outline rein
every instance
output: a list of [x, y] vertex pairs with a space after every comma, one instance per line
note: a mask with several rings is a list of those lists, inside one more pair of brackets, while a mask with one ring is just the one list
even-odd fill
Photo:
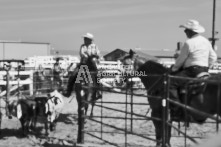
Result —
[[[149, 91], [150, 91], [157, 85], [155, 84], [159, 84], [158, 83], [163, 77], [164, 76], [160, 76], [158, 79], [158, 80], [155, 81], [148, 90]], [[148, 93], [149, 93], [149, 92], [148, 91]]]
[[[135, 63], [139, 64], [137, 65], [136, 66], [138, 66], [144, 64], [146, 62], [145, 59], [140, 60], [138, 61], [137, 57], [139, 57], [139, 55], [134, 55], [136, 56], [132, 56], [131, 61], [131, 66], [132, 64], [135, 70], [136, 70]], [[163, 75], [161, 76], [151, 85], [150, 84], [150, 88], [148, 85], [149, 89], [148, 87], [148, 93], [155, 90], [152, 90], [155, 88], [157, 84], [161, 81], [164, 76]]]

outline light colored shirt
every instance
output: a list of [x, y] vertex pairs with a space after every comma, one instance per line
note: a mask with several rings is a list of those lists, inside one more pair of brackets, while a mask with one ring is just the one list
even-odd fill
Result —
[[186, 41], [181, 49], [180, 55], [179, 56], [176, 60], [176, 62], [174, 66], [172, 67], [172, 71], [178, 71], [181, 67], [185, 68], [196, 65], [199, 66], [209, 67], [214, 64], [217, 60], [217, 56], [215, 52], [212, 47], [211, 43], [204, 37], [198, 34], [187, 40]]
[[91, 44], [87, 47], [85, 44], [81, 45], [80, 49], [80, 53], [81, 61], [85, 61], [89, 56], [96, 55], [99, 57], [100, 57], [100, 52], [97, 46], [93, 43]]

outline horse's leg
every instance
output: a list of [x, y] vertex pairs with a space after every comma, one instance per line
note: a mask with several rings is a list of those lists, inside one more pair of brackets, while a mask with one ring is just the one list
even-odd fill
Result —
[[90, 117], [93, 117], [93, 112], [96, 98], [96, 92], [98, 91], [94, 90], [92, 95], [91, 106], [92, 106], [91, 111]]
[[93, 111], [95, 102], [92, 102], [91, 104], [92, 108], [91, 106], [91, 112], [90, 116], [92, 119], [93, 115]]
[[45, 128], [45, 135], [48, 136], [49, 135], [48, 130], [48, 121], [46, 116], [45, 118], [45, 124], [44, 122]]
[[87, 113], [90, 101], [89, 96], [90, 98], [90, 94], [88, 90], [82, 90], [81, 93], [82, 98], [81, 103], [83, 104], [81, 104], [84, 109], [85, 112], [84, 113], [86, 117]]
[[[167, 133], [168, 137], [167, 135], [166, 145], [169, 147], [172, 145], [170, 145], [171, 133], [172, 127], [168, 125], [167, 124], [167, 129], [168, 133], [167, 131], [168, 135]], [[172, 121], [169, 121], [170, 124], [172, 124]]]
[[[164, 132], [165, 130], [165, 129], [164, 127], [163, 129], [162, 121], [153, 120], [153, 122], [155, 129], [157, 143], [156, 144], [157, 147], [161, 147], [162, 143], [163, 131], [164, 128]], [[153, 108], [151, 115], [151, 117], [157, 118], [161, 119], [162, 118], [162, 114], [161, 109], [154, 110]], [[168, 128], [167, 127], [168, 131], [166, 143], [168, 147], [169, 145], [170, 147], [171, 130], [171, 127], [167, 126]]]
[[[200, 94], [192, 96], [191, 107], [192, 107], [200, 111], [204, 111], [204, 113], [206, 108], [204, 106], [204, 101], [203, 96], [204, 98], [203, 94]], [[203, 122], [208, 118], [205, 116], [203, 116], [198, 114], [194, 112], [189, 112], [195, 121], [200, 122], [198, 123]]]
[[[161, 145], [162, 143], [162, 122], [155, 120], [153, 120], [154, 128], [155, 126], [156, 139], [157, 143], [156, 144], [157, 147]], [[162, 118], [160, 114], [162, 113], [158, 111], [153, 109], [151, 113], [151, 117], [158, 118], [162, 119], [160, 118]]]
[[34, 116], [32, 119], [32, 126], [31, 126], [33, 131], [36, 132], [37, 120], [37, 116]]
[[22, 135], [25, 136], [26, 135], [25, 128], [25, 122], [23, 117], [21, 117], [20, 120], [21, 125]]
[[85, 110], [85, 115], [87, 115], [87, 111], [88, 111], [89, 104], [84, 104]]
[[30, 120], [27, 116], [23, 118], [24, 123], [23, 121], [24, 125], [24, 134], [25, 136], [29, 134], [28, 133], [30, 128]]

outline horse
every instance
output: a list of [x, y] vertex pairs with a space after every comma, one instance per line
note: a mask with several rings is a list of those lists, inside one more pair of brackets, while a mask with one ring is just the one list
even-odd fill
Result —
[[[125, 57], [122, 61], [124, 65], [133, 65], [133, 71], [137, 71], [139, 73], [144, 73], [148, 76], [139, 76], [147, 91], [151, 96], [159, 96], [157, 97], [163, 96], [164, 81], [163, 79], [164, 75], [169, 73], [170, 69], [164, 66], [156, 60], [150, 60], [140, 57], [142, 56], [137, 55], [132, 51], [130, 51], [128, 56]], [[196, 94], [192, 94], [188, 88], [187, 98], [189, 101], [188, 106], [212, 115], [214, 115], [217, 111], [219, 116], [221, 116], [221, 111], [218, 112], [217, 109], [217, 106], [221, 106], [221, 101], [219, 101], [221, 96], [218, 96], [219, 85], [214, 83], [206, 82], [205, 89], [200, 93]], [[163, 108], [162, 103], [162, 99], [148, 97], [149, 104], [152, 110], [151, 117], [158, 118], [162, 118], [163, 114], [162, 110]], [[162, 122], [154, 119], [152, 121], [154, 125], [155, 129], [156, 139], [157, 141], [156, 146], [159, 147], [162, 145], [163, 133], [163, 126]], [[188, 111], [188, 115], [196, 122], [202, 123], [209, 117], [200, 115], [191, 111]], [[168, 125], [168, 136], [166, 140], [166, 146], [170, 146], [171, 130], [171, 126]], [[208, 78], [208, 80], [220, 80], [221, 76], [213, 75]], [[181, 119], [176, 121], [185, 121], [182, 117]], [[169, 105], [170, 110], [174, 105]], [[173, 122], [175, 120], [170, 120], [169, 122]], [[160, 75], [158, 76], [150, 76], [152, 75]]]
[[93, 114], [93, 110], [95, 102], [98, 98], [97, 97], [97, 91], [99, 91], [95, 88], [93, 87], [98, 86], [97, 77], [97, 72], [98, 56], [90, 56], [87, 60], [86, 64], [79, 64], [76, 68], [72, 76], [69, 77], [66, 93], [67, 94], [64, 94], [65, 97], [69, 97], [70, 96], [72, 91], [74, 90], [75, 92], [78, 105], [78, 114], [80, 113], [82, 108], [84, 109], [84, 113], [86, 116], [88, 109], [90, 103], [92, 106], [91, 112], [90, 115], [92, 118]]

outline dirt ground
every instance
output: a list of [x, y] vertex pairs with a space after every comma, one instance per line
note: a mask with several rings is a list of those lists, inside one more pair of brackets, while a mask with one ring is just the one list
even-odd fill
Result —
[[[155, 139], [154, 138], [154, 129], [153, 125], [151, 121], [147, 119], [142, 119], [141, 117], [133, 115], [133, 121], [131, 121], [131, 115], [120, 112], [126, 110], [131, 111], [131, 105], [129, 104], [127, 105], [123, 104], [126, 100], [126, 96], [121, 94], [104, 93], [103, 97], [102, 106], [114, 108], [120, 111], [109, 110], [104, 108], [102, 109], [98, 106], [95, 107], [93, 120], [102, 121], [103, 124], [109, 125], [109, 126], [99, 124], [94, 121], [88, 120], [85, 125], [85, 130], [86, 132], [96, 136], [97, 138], [90, 136], [92, 135], [85, 134], [85, 145], [76, 144], [77, 136], [77, 103], [75, 98], [75, 94], [73, 94], [73, 97], [68, 99], [64, 98], [65, 102], [65, 106], [60, 114], [58, 122], [56, 127], [56, 131], [50, 133], [48, 137], [44, 136], [43, 124], [38, 123], [37, 128], [37, 134], [31, 134], [26, 137], [21, 137], [20, 122], [15, 118], [9, 119], [3, 116], [1, 127], [1, 132], [0, 147], [66, 147], [81, 146], [96, 147], [103, 146], [107, 147], [111, 146], [144, 147], [154, 147], [155, 142], [133, 135], [124, 133], [124, 130]], [[197, 141], [201, 142], [202, 140], [196, 137], [207, 137], [213, 134], [216, 134], [216, 125], [209, 123], [201, 125], [195, 124], [190, 124], [190, 127], [186, 129], [188, 135], [195, 136]], [[195, 145], [194, 143], [189, 140], [185, 140], [182, 135], [179, 135], [176, 130], [172, 130], [172, 135], [175, 137], [172, 137], [171, 142], [172, 146], [177, 147], [181, 147], [185, 146], [186, 141], [187, 147], [191, 147]], [[136, 114], [145, 115], [149, 107], [148, 105], [133, 105], [133, 112]], [[147, 98], [137, 97], [133, 96], [133, 103], [143, 104], [147, 103]], [[181, 129], [185, 132], [185, 128], [181, 122]], [[130, 103], [131, 96], [127, 96], [128, 103]], [[3, 101], [1, 101], [1, 108], [5, 105]], [[110, 103], [107, 104], [103, 102], [114, 102], [114, 104]], [[103, 113], [103, 119], [100, 118], [101, 113]], [[106, 140], [106, 142], [102, 141], [99, 138]], [[2, 108], [2, 112], [4, 115], [4, 109]], [[150, 112], [146, 115], [150, 117]], [[175, 127], [179, 124], [174, 123]], [[126, 122], [125, 118], [129, 118]], [[101, 103], [96, 104], [101, 106]], [[107, 143], [108, 142], [112, 143], [112, 145]], [[103, 132], [101, 135], [101, 129]], [[101, 102], [101, 100], [97, 101]]]

